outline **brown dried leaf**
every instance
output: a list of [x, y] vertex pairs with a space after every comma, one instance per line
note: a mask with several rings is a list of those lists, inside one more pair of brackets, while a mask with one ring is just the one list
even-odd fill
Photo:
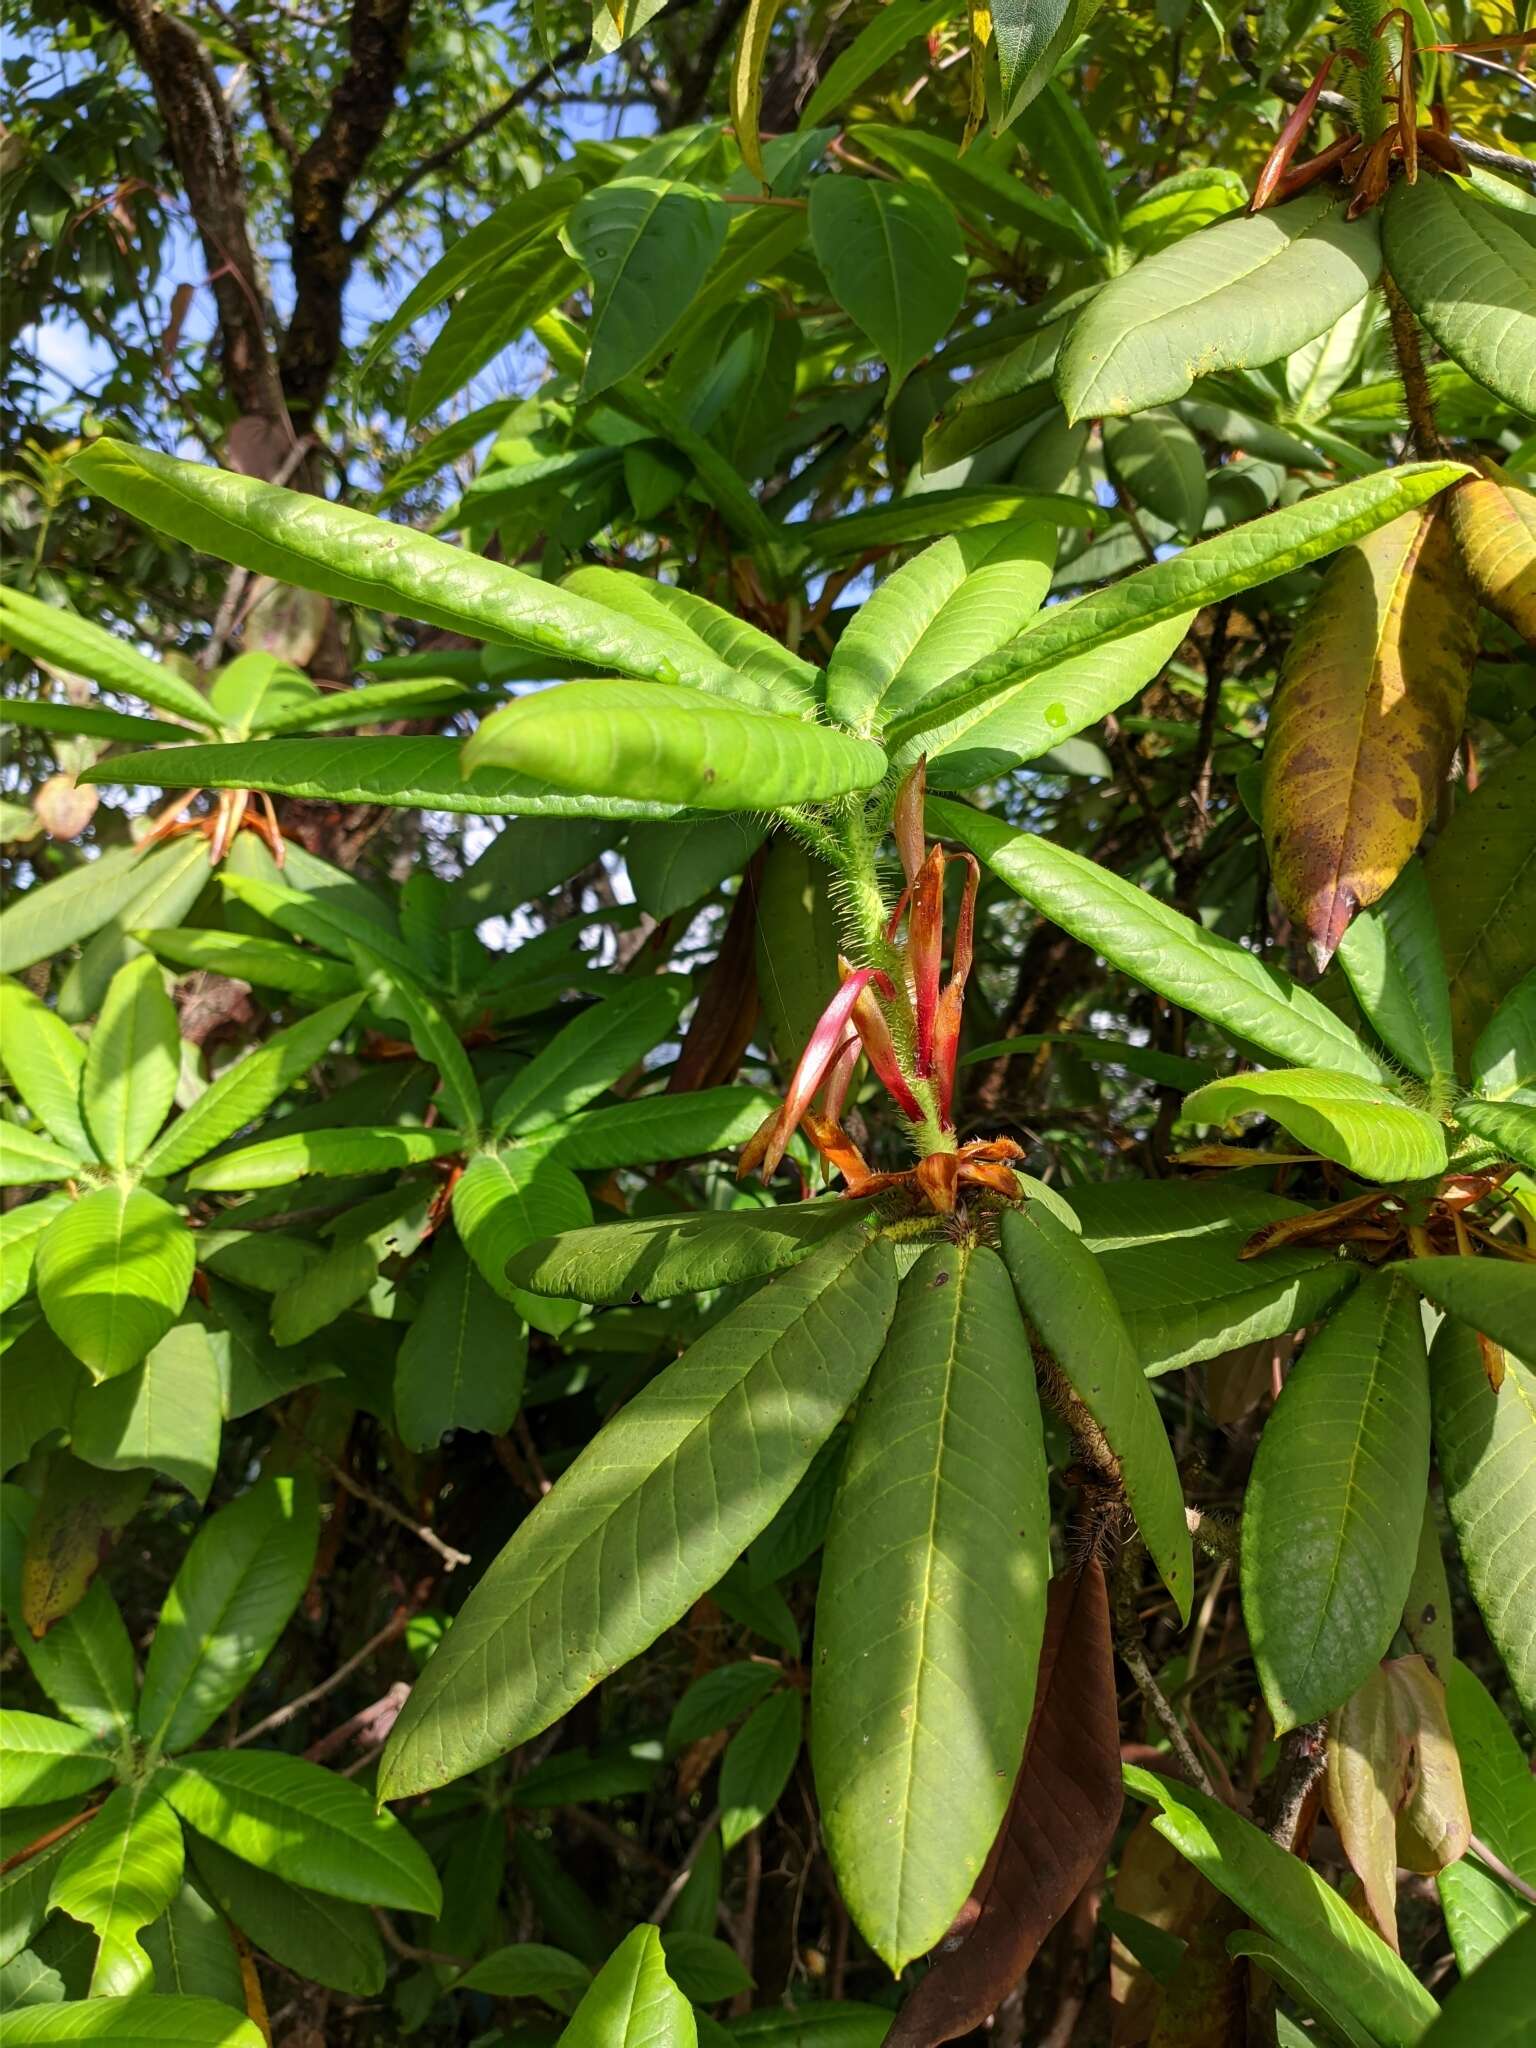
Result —
[[113, 1472], [97, 1469], [56, 1450], [50, 1458], [41, 1500], [28, 1528], [23, 1555], [21, 1616], [34, 1637], [39, 1637], [82, 1601], [98, 1570], [146, 1496], [152, 1475], [147, 1469]]
[[950, 1936], [887, 2036], [886, 2048], [934, 2048], [980, 2024], [1020, 1982], [1047, 1937], [1107, 1855], [1122, 1809], [1118, 1716], [1108, 1604], [1102, 1567], [1092, 1559], [1080, 1574], [1059, 1574], [1050, 1587], [1034, 1714], [1021, 1769], [1004, 1823], [975, 1889], [975, 1918], [961, 1939]]
[[752, 1037], [760, 1013], [756, 963], [757, 920], [757, 886], [762, 867], [761, 854], [750, 863], [739, 889], [715, 962], [707, 976], [667, 1087], [669, 1095], [729, 1084], [733, 1080]]
[[1404, 515], [1339, 553], [1301, 623], [1286, 656], [1264, 755], [1263, 828], [1280, 901], [1305, 934], [1320, 967], [1329, 961], [1356, 911], [1383, 896], [1414, 850], [1433, 811], [1460, 735], [1477, 640], [1477, 609], [1446, 513], [1431, 504]]
[[1468, 574], [1481, 602], [1536, 646], [1536, 496], [1501, 475], [1497, 480], [1473, 480], [1458, 487], [1450, 496], [1451, 522]]
[[1227, 1937], [1247, 1922], [1243, 1909], [1212, 1890], [1208, 1906], [1190, 1932], [1186, 1951], [1167, 1983], [1162, 1988], [1149, 2048], [1222, 2048], [1245, 2039], [1246, 1974], [1242, 1963], [1228, 1955]]

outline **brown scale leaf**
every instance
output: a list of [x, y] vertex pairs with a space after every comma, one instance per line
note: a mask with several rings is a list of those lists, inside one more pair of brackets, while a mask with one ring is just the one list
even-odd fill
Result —
[[1536, 646], [1536, 495], [1523, 489], [1501, 474], [1495, 479], [1474, 480], [1458, 487], [1450, 496], [1450, 518], [1468, 575], [1481, 602]]
[[1460, 735], [1477, 641], [1476, 607], [1446, 513], [1432, 505], [1406, 514], [1339, 553], [1296, 633], [1284, 664], [1264, 756], [1264, 832], [1277, 893], [1322, 967], [1331, 958], [1356, 911], [1381, 898], [1411, 856], [1430, 818]]
[[1050, 1587], [1035, 1709], [1021, 1769], [1004, 1823], [968, 1905], [887, 2037], [886, 2048], [935, 2048], [980, 2024], [1020, 1982], [1043, 1943], [1108, 1853], [1122, 1809], [1119, 1730], [1109, 1610], [1102, 1566], [1091, 1558], [1080, 1573], [1060, 1573]]

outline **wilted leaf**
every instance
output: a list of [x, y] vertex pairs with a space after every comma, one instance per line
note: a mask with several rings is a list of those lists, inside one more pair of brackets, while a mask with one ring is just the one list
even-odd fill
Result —
[[21, 1619], [34, 1636], [42, 1636], [81, 1602], [106, 1556], [120, 1538], [148, 1491], [150, 1474], [143, 1470], [115, 1473], [101, 1471], [58, 1451], [51, 1454], [41, 1500], [28, 1528], [21, 1575]]
[[1501, 474], [1496, 478], [1470, 480], [1449, 494], [1450, 519], [1468, 576], [1481, 602], [1528, 640], [1536, 645], [1536, 496]]

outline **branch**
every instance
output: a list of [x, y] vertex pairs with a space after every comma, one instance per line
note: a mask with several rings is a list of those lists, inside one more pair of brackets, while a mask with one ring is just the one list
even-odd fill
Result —
[[342, 340], [342, 294], [356, 256], [354, 245], [343, 233], [347, 199], [388, 122], [406, 61], [412, 0], [352, 0], [348, 59], [319, 132], [293, 168], [290, 244], [296, 295], [294, 312], [280, 354], [281, 385], [292, 410], [308, 418], [319, 408], [340, 353]]

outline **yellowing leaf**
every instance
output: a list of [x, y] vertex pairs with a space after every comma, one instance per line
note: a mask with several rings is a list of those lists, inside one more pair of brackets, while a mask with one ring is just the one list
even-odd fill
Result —
[[731, 115], [741, 156], [748, 169], [765, 185], [769, 182], [764, 165], [758, 127], [762, 94], [762, 74], [769, 38], [782, 0], [750, 0], [743, 22], [731, 76], [730, 95]]
[[1503, 477], [1470, 481], [1449, 495], [1451, 524], [1469, 577], [1480, 601], [1529, 641], [1536, 645], [1536, 496]]
[[1381, 898], [1407, 861], [1426, 826], [1460, 734], [1477, 639], [1476, 611], [1445, 515], [1432, 505], [1409, 512], [1344, 550], [1335, 560], [1295, 636], [1285, 661], [1264, 756], [1264, 827], [1277, 893], [1288, 912], [1302, 926], [1320, 966], [1330, 959], [1356, 910]]

